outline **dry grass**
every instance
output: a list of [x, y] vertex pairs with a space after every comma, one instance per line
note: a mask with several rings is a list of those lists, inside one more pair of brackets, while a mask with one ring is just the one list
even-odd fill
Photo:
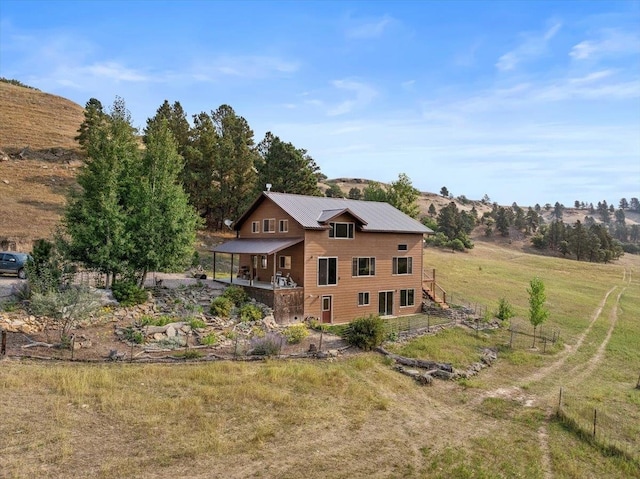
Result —
[[[335, 362], [273, 361], [260, 364], [224, 362], [202, 365], [107, 365], [99, 366], [6, 362], [0, 370], [0, 393], [3, 397], [4, 419], [0, 424], [4, 473], [8, 477], [67, 477], [70, 470], [77, 477], [374, 477], [428, 477], [445, 478], [544, 477], [540, 465], [545, 452], [540, 448], [538, 429], [547, 423], [548, 460], [555, 477], [640, 477], [635, 465], [621, 458], [609, 457], [557, 424], [546, 422], [560, 385], [570, 385], [586, 400], [615, 405], [606, 413], [620, 424], [637, 414], [637, 392], [633, 388], [637, 375], [640, 304], [638, 300], [640, 263], [635, 257], [622, 264], [595, 265], [537, 257], [519, 258], [502, 249], [479, 248], [466, 255], [428, 250], [427, 258], [443, 267], [449, 259], [453, 267], [440, 277], [455, 295], [463, 276], [481, 289], [489, 263], [504, 275], [503, 281], [491, 280], [486, 295], [491, 301], [505, 295], [522, 308], [523, 285], [532, 273], [544, 274], [551, 299], [552, 320], [566, 333], [566, 341], [571, 347], [562, 367], [553, 369], [566, 352], [545, 355], [538, 351], [501, 351], [498, 363], [474, 379], [455, 383], [436, 382], [432, 388], [423, 388], [393, 371], [380, 356], [370, 353]], [[424, 356], [471, 355], [500, 336], [459, 338], [460, 332], [417, 342], [413, 346]], [[612, 310], [623, 287], [616, 324], [601, 361], [592, 362], [609, 331]], [[578, 348], [577, 337], [584, 332], [608, 289], [618, 288], [609, 298]], [[625, 434], [636, 434], [640, 423], [627, 420]], [[582, 378], [580, 367], [593, 367], [593, 372]], [[622, 269], [631, 270], [631, 283], [623, 278]], [[465, 266], [452, 260], [464, 257]], [[594, 279], [595, 285], [581, 289]]]
[[83, 107], [64, 98], [34, 90], [9, 84], [5, 82], [0, 82], [0, 148], [6, 150], [28, 148], [36, 151], [54, 148], [77, 149], [78, 144], [72, 139], [77, 135], [77, 131], [84, 118]]

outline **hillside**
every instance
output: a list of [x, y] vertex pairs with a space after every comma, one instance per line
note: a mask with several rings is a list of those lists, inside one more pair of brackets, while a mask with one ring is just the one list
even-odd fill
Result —
[[[82, 165], [82, 155], [74, 138], [84, 118], [83, 107], [64, 98], [28, 88], [0, 82], [0, 198], [0, 240], [7, 239], [14, 242], [19, 249], [30, 250], [32, 241], [37, 238], [50, 237], [59, 221], [64, 205], [67, 191], [74, 183], [77, 168]], [[421, 214], [426, 216], [431, 203], [438, 211], [453, 200], [435, 193], [422, 192], [418, 202]], [[324, 191], [333, 183], [337, 184], [346, 195], [352, 187], [363, 189], [371, 180], [357, 178], [336, 178], [318, 184]], [[477, 200], [461, 202], [454, 199], [459, 209], [469, 211], [474, 205], [480, 216], [492, 207]], [[564, 219], [569, 224], [584, 218], [588, 211], [566, 208]], [[640, 214], [627, 213], [628, 224], [640, 224]], [[543, 211], [545, 221], [551, 221], [552, 211]], [[483, 235], [480, 228], [477, 235]]]

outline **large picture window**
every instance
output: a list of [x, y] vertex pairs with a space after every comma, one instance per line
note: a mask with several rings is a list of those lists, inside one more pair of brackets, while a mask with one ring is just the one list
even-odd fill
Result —
[[400, 307], [415, 306], [415, 289], [400, 289]]
[[346, 223], [330, 222], [329, 238], [348, 239], [354, 239], [354, 223]]
[[412, 274], [412, 257], [393, 257], [393, 274], [397, 275]]
[[322, 286], [331, 285], [336, 285], [338, 281], [337, 270], [337, 258], [333, 257], [327, 258], [318, 258], [318, 285]]
[[352, 265], [352, 276], [375, 276], [375, 257], [354, 257]]

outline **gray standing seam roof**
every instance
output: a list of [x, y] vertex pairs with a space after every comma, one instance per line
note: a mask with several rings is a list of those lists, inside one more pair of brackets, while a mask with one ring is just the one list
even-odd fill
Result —
[[323, 212], [330, 210], [339, 210], [348, 209], [356, 216], [367, 223], [362, 225], [362, 231], [377, 232], [395, 232], [424, 234], [433, 233], [431, 229], [400, 211], [387, 203], [339, 198], [320, 197], [271, 192], [264, 192], [263, 195], [267, 197], [289, 214], [305, 229], [326, 229], [327, 225], [319, 222], [319, 218], [328, 217]]

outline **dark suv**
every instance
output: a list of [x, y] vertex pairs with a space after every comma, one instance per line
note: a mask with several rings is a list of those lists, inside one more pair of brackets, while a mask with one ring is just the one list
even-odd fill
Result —
[[26, 279], [26, 264], [30, 257], [28, 254], [15, 252], [0, 252], [0, 274], [15, 274], [21, 279]]

